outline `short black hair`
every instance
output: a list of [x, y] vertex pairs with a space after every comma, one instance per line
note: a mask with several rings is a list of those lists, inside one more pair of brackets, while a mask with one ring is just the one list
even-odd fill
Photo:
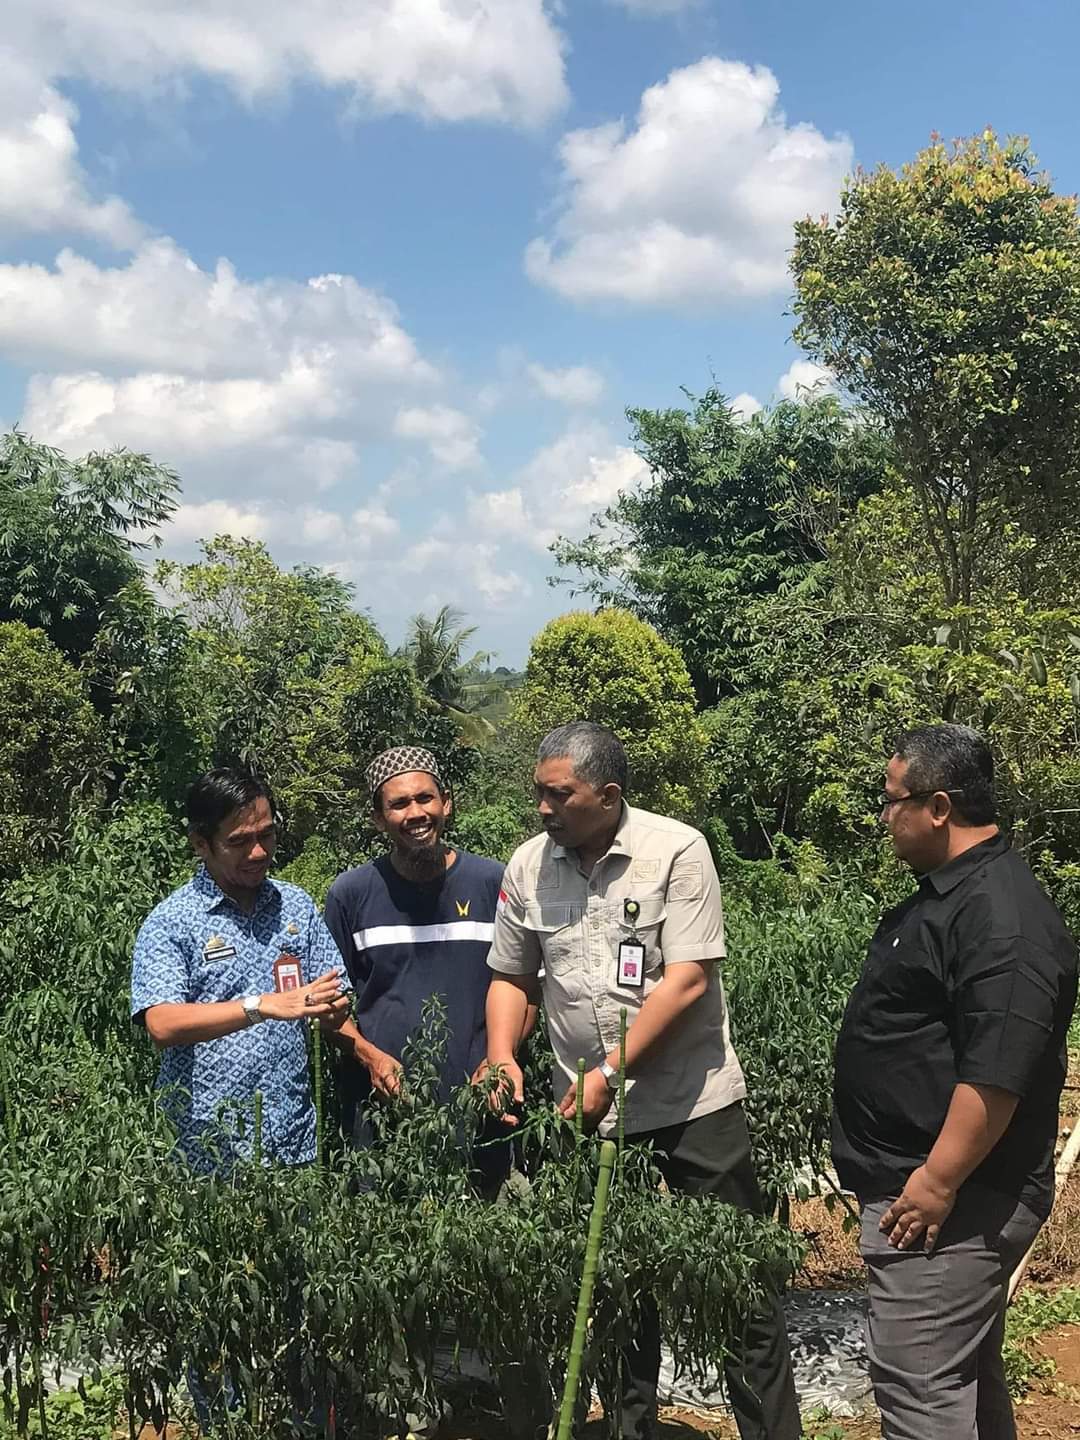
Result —
[[967, 825], [980, 826], [994, 823], [996, 816], [993, 756], [986, 740], [973, 728], [958, 724], [945, 723], [916, 727], [902, 733], [895, 742], [894, 754], [907, 763], [906, 781], [910, 792], [943, 791], [949, 793], [958, 819]]
[[619, 785], [625, 795], [628, 787], [628, 760], [622, 743], [612, 731], [597, 723], [578, 719], [551, 730], [542, 740], [538, 748], [538, 761], [566, 758], [570, 760], [575, 776], [598, 789], [612, 783]]
[[189, 830], [212, 843], [220, 825], [229, 815], [263, 797], [268, 800], [271, 810], [276, 815], [276, 806], [270, 786], [249, 772], [232, 768], [217, 768], [202, 775], [194, 781], [187, 793], [185, 811]]

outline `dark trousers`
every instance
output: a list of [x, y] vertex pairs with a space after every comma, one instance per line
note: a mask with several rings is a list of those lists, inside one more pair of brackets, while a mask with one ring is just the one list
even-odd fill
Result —
[[[652, 1141], [655, 1161], [671, 1191], [694, 1195], [710, 1195], [759, 1217], [764, 1211], [751, 1162], [749, 1138], [741, 1102], [681, 1124], [626, 1137], [628, 1141]], [[729, 1400], [742, 1440], [800, 1440], [802, 1429], [792, 1374], [789, 1347], [779, 1295], [766, 1309], [752, 1317], [742, 1339], [741, 1350], [723, 1363]], [[660, 1326], [655, 1305], [645, 1303], [637, 1341], [623, 1356], [622, 1429], [625, 1440], [645, 1440], [655, 1429], [660, 1352]]]

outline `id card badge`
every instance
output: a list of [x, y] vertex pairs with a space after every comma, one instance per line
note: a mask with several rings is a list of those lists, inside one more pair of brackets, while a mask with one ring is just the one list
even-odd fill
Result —
[[644, 982], [645, 960], [645, 946], [637, 937], [622, 940], [618, 947], [617, 982], [620, 987], [641, 988]]
[[300, 989], [303, 982], [301, 962], [296, 956], [283, 952], [273, 964], [275, 990], [280, 993]]

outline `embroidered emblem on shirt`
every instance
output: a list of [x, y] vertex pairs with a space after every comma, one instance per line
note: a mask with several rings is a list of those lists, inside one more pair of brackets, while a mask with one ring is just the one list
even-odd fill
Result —
[[294, 922], [289, 922], [286, 927], [286, 934], [295, 935], [299, 933], [299, 926]]
[[504, 889], [500, 888], [496, 908], [496, 914], [501, 913], [508, 901], [508, 896]]
[[660, 863], [658, 859], [645, 859], [643, 860], [635, 860], [632, 867], [631, 878], [635, 881], [647, 881], [659, 879]]
[[464, 918], [468, 917], [471, 901], [467, 900], [464, 903], [460, 901], [455, 902], [459, 917]]
[[688, 861], [673, 868], [668, 888], [669, 899], [694, 900], [701, 898], [703, 878], [702, 864], [698, 861]]

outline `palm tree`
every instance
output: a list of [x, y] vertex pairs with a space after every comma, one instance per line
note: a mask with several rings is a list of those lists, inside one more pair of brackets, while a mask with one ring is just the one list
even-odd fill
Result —
[[490, 664], [492, 657], [489, 652], [476, 652], [466, 660], [463, 653], [476, 632], [476, 627], [464, 624], [464, 614], [452, 605], [443, 605], [432, 618], [420, 613], [412, 617], [401, 653], [409, 660], [422, 688], [433, 703], [459, 725], [464, 739], [477, 743], [494, 733], [494, 725], [475, 711], [499, 697], [502, 682], [478, 675]]

